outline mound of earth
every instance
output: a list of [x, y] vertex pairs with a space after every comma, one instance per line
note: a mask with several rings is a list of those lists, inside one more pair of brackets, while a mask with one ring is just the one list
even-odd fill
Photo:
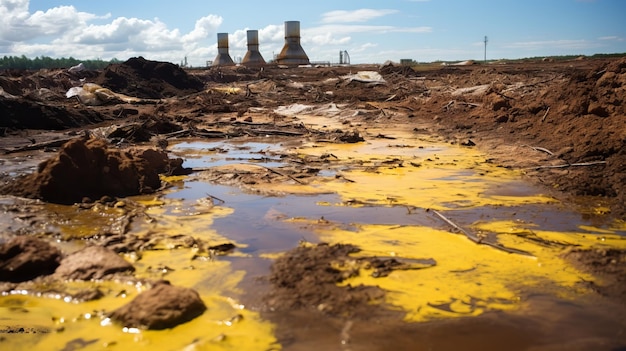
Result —
[[188, 74], [180, 67], [171, 63], [146, 60], [142, 57], [132, 58], [121, 64], [112, 64], [106, 67], [102, 73], [96, 78], [95, 83], [107, 88], [115, 92], [139, 98], [154, 99], [189, 95], [203, 90], [205, 84], [197, 78]]
[[[384, 292], [377, 287], [359, 286], [349, 286], [341, 287], [337, 285], [346, 279], [360, 274], [361, 263], [370, 267], [383, 268], [388, 274], [394, 264], [390, 261], [385, 264], [382, 260], [374, 258], [362, 258], [358, 261], [348, 256], [361, 250], [357, 247], [349, 244], [340, 244], [330, 245], [322, 243], [314, 246], [300, 246], [288, 252], [274, 261], [272, 265], [270, 279], [273, 288], [267, 299], [268, 306], [273, 310], [280, 311], [299, 310], [316, 311], [335, 316], [356, 316], [365, 317], [370, 316], [373, 310], [372, 305], [381, 302]], [[399, 262], [396, 266], [402, 266]]]
[[[416, 119], [431, 115], [437, 124], [435, 131], [456, 141], [471, 140], [498, 160], [514, 168], [525, 167], [528, 178], [568, 194], [601, 197], [610, 201], [612, 215], [623, 218], [626, 214], [625, 180], [626, 176], [626, 125], [624, 121], [626, 88], [626, 58], [610, 60], [585, 60], [562, 63], [524, 63], [484, 67], [471, 66], [447, 67], [434, 72], [424, 72], [426, 77], [438, 85], [430, 85], [429, 91], [408, 105]], [[525, 162], [526, 150], [532, 150], [537, 155], [543, 154], [542, 163], [529, 164]], [[515, 151], [509, 148], [515, 144]]]
[[0, 73], [0, 128], [5, 135], [7, 131], [27, 129], [52, 130], [62, 130], [102, 122], [108, 118], [100, 111], [86, 108], [82, 106], [76, 106], [68, 107], [68, 100], [65, 96], [65, 92], [70, 88], [77, 85], [81, 85], [81, 79], [95, 78], [98, 73], [94, 71], [84, 71], [74, 74], [61, 70], [42, 70], [40, 71], [7, 71]]
[[177, 174], [185, 174], [186, 170], [182, 166], [182, 159], [169, 159], [166, 152], [152, 149], [141, 150], [137, 149], [124, 150], [109, 148], [106, 140], [85, 137], [74, 139], [66, 143], [55, 156], [41, 163], [35, 173], [25, 175], [6, 185], [1, 191], [2, 193], [43, 200], [47, 202], [66, 204], [70, 204], [88, 200], [98, 199], [104, 196], [122, 197], [141, 194], [151, 193], [161, 187], [160, 173]]

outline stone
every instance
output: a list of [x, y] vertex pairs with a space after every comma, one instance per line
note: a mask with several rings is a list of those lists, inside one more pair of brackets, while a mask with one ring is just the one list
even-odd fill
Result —
[[84, 280], [99, 279], [116, 273], [133, 272], [134, 268], [132, 265], [110, 249], [99, 246], [89, 246], [74, 253], [64, 258], [56, 270], [55, 275], [63, 279]]
[[110, 313], [109, 317], [127, 327], [157, 330], [172, 328], [180, 324], [190, 321], [199, 316], [206, 310], [206, 306], [200, 298], [198, 293], [192, 289], [172, 286], [166, 281], [160, 281], [152, 289], [142, 292], [127, 304]]
[[43, 240], [34, 237], [24, 236], [19, 236], [13, 238], [7, 242], [0, 246], [0, 281], [17, 282], [21, 282], [30, 280], [40, 276], [52, 274], [59, 265], [62, 255], [60, 250], [51, 244]]

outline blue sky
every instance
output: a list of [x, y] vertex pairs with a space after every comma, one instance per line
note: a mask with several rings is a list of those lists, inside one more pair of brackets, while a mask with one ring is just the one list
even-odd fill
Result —
[[488, 36], [487, 53], [488, 59], [626, 52], [626, 0], [391, 0], [387, 1], [355, 0], [305, 2], [289, 1], [215, 1], [179, 0], [175, 1], [143, 0], [124, 1], [30, 0], [0, 0], [0, 56], [14, 55], [112, 59], [122, 60], [139, 55], [149, 59], [180, 63], [185, 56], [191, 65], [200, 66], [217, 56], [216, 33], [229, 32], [230, 53], [235, 60], [246, 53], [246, 29], [259, 29], [260, 51], [267, 61], [280, 51], [284, 42], [284, 21], [296, 20], [301, 22], [302, 46], [312, 61], [339, 61], [339, 50], [348, 50], [352, 63], [381, 63], [387, 60], [413, 59], [421, 62], [482, 59], [484, 54], [483, 36]]

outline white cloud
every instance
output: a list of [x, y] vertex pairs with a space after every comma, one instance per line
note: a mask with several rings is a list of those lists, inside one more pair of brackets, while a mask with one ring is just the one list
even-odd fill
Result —
[[73, 6], [63, 6], [50, 9], [44, 12], [40, 11], [31, 14], [28, 10], [29, 0], [2, 0], [0, 3], [0, 16], [2, 20], [0, 27], [0, 40], [11, 41], [23, 41], [30, 40], [39, 36], [54, 35], [58, 35], [63, 33], [76, 27], [84, 26], [87, 21], [97, 18], [95, 15], [77, 11]]
[[622, 42], [626, 40], [625, 38], [617, 36], [605, 36], [603, 37], [599, 37], [598, 40], [603, 41], [613, 41]]
[[209, 15], [204, 17], [203, 17], [196, 21], [194, 29], [189, 33], [182, 37], [183, 42], [187, 43], [196, 42], [204, 39], [213, 34], [217, 33], [217, 29], [223, 23], [223, 18], [219, 16], [215, 15]]
[[331, 11], [323, 14], [321, 22], [324, 23], [342, 23], [365, 22], [375, 18], [381, 17], [399, 12], [400, 11], [388, 9], [359, 9], [357, 10], [349, 11], [341, 10]]
[[[59, 6], [43, 11], [29, 12], [29, 0], [0, 0], [0, 55], [14, 55], [64, 57], [73, 57], [85, 59], [99, 58], [104, 59], [118, 58], [125, 59], [132, 56], [144, 56], [151, 59], [174, 62], [178, 62], [187, 54], [197, 55], [198, 60], [195, 64], [203, 64], [207, 54], [211, 54], [216, 49], [202, 45], [214, 41], [215, 33], [224, 20], [219, 16], [210, 14], [197, 20], [193, 29], [188, 33], [181, 33], [179, 29], [172, 29], [157, 18], [152, 20], [121, 17], [110, 19], [110, 13], [103, 16], [78, 11], [72, 6]], [[96, 20], [109, 19], [108, 23], [97, 24]]]

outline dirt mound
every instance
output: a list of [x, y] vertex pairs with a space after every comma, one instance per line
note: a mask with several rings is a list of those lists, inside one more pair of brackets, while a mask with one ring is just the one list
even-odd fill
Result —
[[178, 96], [184, 96], [201, 91], [204, 87], [204, 83], [197, 78], [188, 74], [181, 68], [171, 63], [146, 60], [142, 57], [132, 58], [121, 64], [112, 64], [106, 67], [102, 73], [96, 78], [95, 83], [110, 89], [115, 92], [120, 93], [139, 98], [156, 99]]
[[47, 130], [62, 130], [79, 127], [104, 121], [107, 117], [98, 111], [83, 108], [75, 109], [70, 109], [57, 105], [43, 104], [37, 101], [22, 99], [5, 99], [0, 96], [0, 128], [4, 128], [12, 130], [30, 129]]
[[98, 74], [94, 71], [84, 71], [77, 75], [59, 69], [55, 70], [44, 70], [32, 72], [28, 71], [3, 71], [0, 76], [0, 128], [11, 130], [31, 129], [46, 130], [60, 130], [98, 123], [108, 118], [100, 111], [85, 108], [81, 106], [68, 106], [68, 103], [74, 103], [65, 97], [65, 92], [73, 86], [81, 84], [80, 79], [85, 78], [93, 78]]
[[38, 199], [53, 203], [70, 204], [87, 200], [98, 199], [104, 196], [116, 196], [121, 197], [155, 192], [162, 185], [158, 173], [181, 174], [186, 173], [182, 166], [182, 159], [169, 159], [166, 152], [151, 149], [143, 150], [125, 150], [109, 148], [106, 141], [98, 139], [77, 138], [66, 143], [57, 155], [41, 163], [38, 168], [37, 172], [19, 178], [1, 189], [2, 193]]
[[270, 280], [275, 288], [268, 296], [268, 305], [275, 310], [308, 309], [339, 316], [356, 315], [365, 316], [371, 312], [372, 303], [381, 300], [383, 293], [379, 288], [362, 286], [354, 287], [350, 286], [340, 287], [336, 285], [349, 277], [360, 274], [358, 270], [341, 270], [337, 268], [349, 261], [349, 254], [360, 251], [356, 246], [339, 244], [334, 245], [321, 244], [311, 247], [297, 247], [275, 261], [272, 266]]
[[[438, 132], [458, 137], [471, 138], [481, 147], [496, 148], [505, 140], [509, 143], [544, 149], [549, 156], [529, 176], [553, 189], [576, 195], [602, 196], [612, 202], [612, 214], [618, 217], [625, 215], [626, 143], [626, 129], [624, 124], [626, 87], [626, 58], [616, 60], [608, 60], [562, 63], [547, 63], [545, 68], [520, 65], [481, 67], [458, 67], [437, 72], [424, 72], [427, 77], [434, 77], [450, 86], [449, 91], [438, 96], [432, 96], [411, 105], [418, 117], [420, 111], [437, 115], [436, 120], [441, 127]], [[485, 87], [486, 92], [479, 93], [481, 87]]]

